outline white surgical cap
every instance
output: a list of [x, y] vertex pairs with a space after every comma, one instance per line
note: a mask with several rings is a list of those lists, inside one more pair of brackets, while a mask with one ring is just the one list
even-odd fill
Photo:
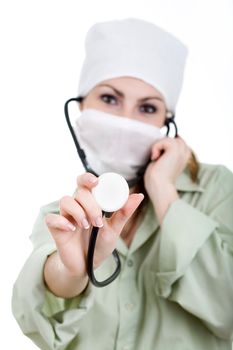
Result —
[[78, 96], [84, 96], [99, 83], [105, 80], [124, 76], [128, 76], [138, 78], [148, 83], [160, 91], [164, 98], [168, 110], [174, 112], [182, 86], [185, 63], [188, 51], [186, 46], [182, 42], [172, 35], [154, 24], [146, 21], [134, 18], [126, 18], [128, 19], [110, 21], [97, 23], [92, 26], [87, 33], [85, 43], [86, 56], [83, 65], [80, 76], [78, 91]]

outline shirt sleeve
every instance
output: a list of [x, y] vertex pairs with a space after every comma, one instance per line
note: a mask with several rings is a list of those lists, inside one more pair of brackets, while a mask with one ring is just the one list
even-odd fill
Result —
[[52, 252], [56, 251], [56, 246], [45, 223], [44, 219], [46, 212], [55, 212], [56, 202], [42, 208], [33, 229], [32, 235], [30, 237], [32, 241], [34, 249], [26, 261], [13, 287], [12, 300], [12, 312], [23, 333], [31, 339], [41, 350], [64, 350], [78, 335], [81, 321], [93, 304], [94, 299], [92, 286], [89, 284], [83, 293], [77, 297], [66, 299], [57, 297], [47, 289], [44, 283], [43, 274], [44, 265], [47, 258]]
[[177, 303], [185, 310], [202, 320], [209, 330], [219, 337], [225, 339], [233, 339], [233, 220], [233, 177], [231, 172], [222, 166], [220, 175], [217, 182], [210, 184], [203, 195], [208, 195], [208, 207], [203, 211], [194, 207], [181, 199], [176, 200], [169, 208], [162, 224], [159, 240], [160, 248], [158, 270], [155, 274], [155, 290], [157, 295]]

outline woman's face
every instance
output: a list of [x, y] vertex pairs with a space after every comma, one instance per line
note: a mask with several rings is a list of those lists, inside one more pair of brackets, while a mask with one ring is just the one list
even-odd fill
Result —
[[163, 127], [166, 117], [166, 106], [163, 98], [159, 91], [154, 88], [154, 87], [139, 79], [131, 77], [120, 77], [103, 81], [94, 87], [84, 99], [80, 106], [80, 110], [91, 108], [99, 110], [108, 113], [123, 117], [130, 118], [160, 127]]

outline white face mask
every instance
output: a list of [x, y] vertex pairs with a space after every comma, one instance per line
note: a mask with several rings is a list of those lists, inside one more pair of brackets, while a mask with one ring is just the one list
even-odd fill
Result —
[[115, 172], [120, 174], [127, 180], [136, 179], [138, 171], [144, 167], [150, 159], [151, 149], [153, 144], [163, 138], [164, 136], [156, 126], [150, 125], [142, 122], [119, 116], [117, 116], [94, 109], [84, 109], [80, 117], [76, 120], [75, 131], [81, 147], [85, 152], [87, 161], [90, 167], [99, 175], [108, 172]]

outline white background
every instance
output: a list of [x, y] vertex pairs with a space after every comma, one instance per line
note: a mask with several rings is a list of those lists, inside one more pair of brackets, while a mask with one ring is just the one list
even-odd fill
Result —
[[1, 314], [0, 320], [2, 324], [1, 343], [6, 342], [5, 348], [29, 350], [36, 348], [30, 340], [23, 336], [11, 313], [10, 303], [13, 283], [31, 250], [31, 245], [28, 238], [40, 206], [60, 198], [66, 194], [71, 194], [75, 186], [76, 177], [82, 170], [70, 135], [64, 119], [63, 108], [65, 100], [76, 95], [81, 64], [84, 56], [84, 40], [87, 29], [95, 22], [128, 17], [136, 17], [151, 21], [170, 31], [184, 41], [189, 48], [189, 57], [183, 89], [177, 111], [177, 121], [181, 135], [193, 149], [201, 161], [212, 163], [221, 163], [233, 170], [232, 144], [233, 118], [233, 66], [233, 3], [229, 0], [153, 0], [133, 1], [119, 0], [115, 1], [105, 0], [92, 1], [56, 0], [26, 0], [16, 1], [6, 0], [0, 2], [0, 60], [0, 93], [1, 125], [0, 129], [1, 171], [1, 286], [0, 290]]

